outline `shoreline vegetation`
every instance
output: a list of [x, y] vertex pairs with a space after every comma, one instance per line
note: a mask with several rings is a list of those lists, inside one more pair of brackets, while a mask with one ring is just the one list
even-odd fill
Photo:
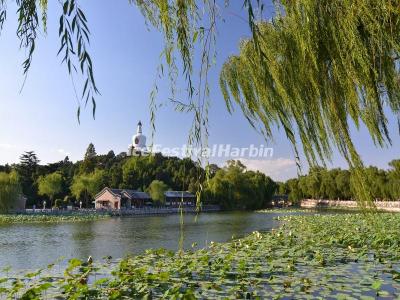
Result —
[[50, 223], [73, 222], [92, 221], [109, 218], [111, 216], [107, 214], [61, 214], [55, 215], [38, 213], [36, 214], [0, 214], [0, 225], [11, 224], [39, 223]]
[[366, 215], [352, 214], [289, 216], [280, 217], [282, 224], [279, 228], [266, 233], [254, 232], [246, 237], [225, 243], [212, 243], [208, 248], [194, 251], [182, 251], [174, 252], [161, 249], [147, 251], [142, 255], [123, 258], [116, 266], [109, 263], [102, 265], [92, 261], [84, 262], [77, 259], [71, 259], [62, 276], [53, 277], [48, 274], [50, 270], [44, 269], [15, 278], [0, 278], [0, 295], [11, 298], [34, 299], [53, 298], [64, 299], [71, 298], [78, 299], [169, 298], [177, 299], [214, 298], [225, 297], [245, 299], [254, 299], [287, 297], [306, 298], [315, 297], [345, 299], [374, 299], [378, 297], [398, 297], [400, 292], [400, 215], [392, 213]]
[[[27, 210], [24, 212], [16, 212], [5, 214], [0, 214], [0, 225], [4, 224], [31, 223], [51, 223], [66, 222], [93, 221], [113, 217], [122, 217], [145, 216], [164, 215], [186, 213], [197, 213], [196, 208], [192, 207], [176, 208], [161, 207], [159, 208], [143, 208], [127, 210], [94, 210], [96, 209], [71, 211], [67, 210], [39, 210], [35, 211], [31, 210]], [[202, 213], [218, 212], [221, 211], [219, 207], [215, 206], [206, 206], [201, 209]]]
[[[72, 222], [93, 221], [105, 219], [113, 217], [123, 217], [146, 216], [177, 214], [181, 212], [179, 208], [173, 209], [168, 209], [148, 209], [129, 212], [119, 211], [98, 211], [94, 210], [74, 211], [64, 211], [60, 210], [52, 211], [51, 210], [25, 213], [18, 213], [0, 214], [0, 225], [13, 224], [38, 223], [53, 223]], [[304, 213], [337, 212], [347, 213], [346, 212], [362, 213], [362, 209], [356, 207], [334, 206], [302, 206], [298, 207], [294, 206], [292, 207], [279, 207], [255, 210], [256, 213], [282, 213], [286, 214], [297, 213]], [[202, 213], [222, 212], [227, 210], [211, 208], [208, 210], [202, 210]], [[399, 211], [393, 211], [377, 208], [378, 212], [394, 213]], [[183, 213], [196, 213], [195, 209], [188, 210], [187, 208], [183, 208]]]
[[[158, 153], [151, 157], [127, 157], [125, 152], [116, 155], [111, 151], [105, 155], [98, 155], [93, 144], [89, 144], [83, 160], [72, 163], [67, 156], [63, 161], [41, 166], [37, 155], [31, 151], [22, 155], [20, 164], [0, 166], [0, 211], [21, 209], [25, 207], [38, 209], [47, 208], [93, 208], [93, 199], [105, 186], [123, 189], [132, 189], [149, 193], [154, 206], [163, 206], [166, 198], [158, 196], [167, 190], [186, 190], [198, 196], [198, 201], [205, 205], [217, 205], [226, 210], [256, 210], [271, 206], [277, 197], [283, 196], [294, 205], [300, 205], [301, 199], [336, 199], [343, 201], [358, 199], [351, 170], [331, 169], [312, 167], [307, 174], [282, 182], [276, 182], [261, 172], [248, 170], [239, 160], [231, 160], [222, 168], [212, 164], [203, 168], [189, 158], [166, 157]], [[396, 201], [400, 200], [400, 160], [394, 160], [389, 163], [389, 170], [382, 170], [375, 167], [364, 167], [371, 193], [371, 199]], [[18, 201], [21, 197], [27, 201]], [[204, 187], [200, 192], [200, 186]]]

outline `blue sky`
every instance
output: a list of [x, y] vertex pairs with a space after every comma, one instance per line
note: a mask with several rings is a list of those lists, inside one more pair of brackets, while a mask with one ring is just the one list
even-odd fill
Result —
[[[76, 118], [77, 104], [71, 82], [65, 67], [56, 55], [59, 47], [58, 30], [58, 20], [61, 9], [59, 1], [49, 1], [48, 35], [39, 35], [33, 62], [24, 89], [20, 92], [23, 81], [21, 64], [25, 56], [24, 50], [19, 50], [19, 42], [15, 36], [16, 27], [15, 6], [10, 2], [7, 22], [0, 37], [0, 164], [17, 162], [21, 152], [34, 149], [43, 163], [58, 161], [67, 155], [73, 160], [81, 159], [88, 144], [93, 141], [98, 153], [106, 153], [112, 149], [117, 153], [125, 151], [135, 131], [138, 120], [142, 120], [145, 134], [150, 137], [149, 118], [149, 94], [153, 86], [163, 44], [159, 33], [145, 25], [143, 17], [135, 6], [129, 5], [127, 1], [114, 1], [99, 0], [82, 2], [92, 32], [90, 52], [94, 63], [96, 80], [102, 95], [97, 98], [96, 121], [91, 118], [91, 107], [83, 110], [80, 125]], [[230, 144], [234, 147], [247, 147], [251, 144], [274, 147], [273, 158], [255, 160], [245, 159], [245, 163], [252, 169], [260, 169], [277, 180], [297, 176], [291, 148], [283, 133], [276, 130], [275, 140], [266, 142], [263, 137], [253, 130], [238, 109], [231, 116], [227, 111], [218, 84], [218, 74], [222, 64], [228, 56], [237, 53], [239, 40], [249, 35], [247, 24], [236, 15], [246, 16], [238, 2], [232, 1], [232, 6], [220, 9], [225, 22], [220, 22], [217, 44], [217, 62], [210, 74], [211, 100], [209, 144]], [[168, 81], [160, 81], [159, 103], [163, 104], [157, 112], [155, 142], [166, 147], [176, 147], [186, 143], [192, 115], [175, 112], [173, 106], [168, 103]], [[366, 163], [385, 168], [390, 160], [400, 157], [399, 138], [396, 119], [392, 115], [389, 119], [394, 145], [387, 149], [376, 149], [364, 128], [354, 134], [354, 141]], [[335, 153], [332, 166], [346, 167], [342, 158]], [[223, 164], [223, 159], [213, 159], [216, 163]]]

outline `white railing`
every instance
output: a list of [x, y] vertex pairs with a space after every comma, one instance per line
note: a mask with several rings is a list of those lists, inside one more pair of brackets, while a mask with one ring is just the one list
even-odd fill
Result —
[[[100, 214], [123, 215], [141, 215], [164, 214], [170, 214], [177, 213], [181, 212], [181, 208], [177, 207], [165, 207], [151, 207], [129, 208], [114, 209], [106, 208], [98, 208], [82, 209], [76, 208], [72, 210], [68, 209], [29, 209], [14, 211], [11, 213], [28, 214], [35, 214], [58, 215], [79, 215]], [[202, 212], [220, 211], [220, 207], [217, 205], [206, 205], [201, 208]], [[190, 213], [198, 212], [197, 211], [195, 206], [187, 206], [182, 208], [183, 212]]]

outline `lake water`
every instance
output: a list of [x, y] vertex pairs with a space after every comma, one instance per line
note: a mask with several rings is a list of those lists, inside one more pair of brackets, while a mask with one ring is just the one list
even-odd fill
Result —
[[[180, 215], [175, 215], [155, 216], [117, 217], [101, 220], [86, 222], [47, 224], [17, 224], [0, 226], [0, 269], [9, 266], [14, 270], [33, 269], [44, 267], [62, 257], [66, 259], [74, 257], [84, 259], [91, 256], [95, 259], [101, 259], [106, 256], [110, 256], [114, 259], [121, 258], [128, 254], [138, 254], [149, 248], [164, 248], [175, 250], [179, 249], [180, 225]], [[273, 218], [283, 214], [275, 213], [237, 212], [222, 212], [218, 213], [204, 213], [199, 215], [196, 220], [194, 215], [184, 215], [184, 248], [191, 248], [193, 243], [197, 243], [197, 247], [206, 247], [211, 241], [218, 242], [224, 242], [229, 240], [233, 237], [240, 237], [257, 230], [264, 231], [276, 227], [279, 222]]]

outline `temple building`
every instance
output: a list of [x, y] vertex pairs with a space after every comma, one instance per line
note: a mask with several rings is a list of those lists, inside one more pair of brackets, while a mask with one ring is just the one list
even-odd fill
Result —
[[142, 132], [142, 124], [140, 120], [137, 126], [137, 130], [136, 134], [132, 137], [132, 142], [133, 143], [128, 146], [127, 156], [140, 156], [146, 153], [147, 153], [146, 142], [146, 137]]
[[196, 196], [193, 194], [187, 191], [167, 191], [164, 193], [165, 199], [165, 205], [169, 207], [179, 207], [180, 205], [185, 206], [194, 206], [196, 202]]
[[99, 193], [95, 197], [95, 209], [125, 209], [138, 208], [142, 207], [151, 202], [151, 197], [147, 193], [134, 190], [126, 189], [113, 189], [106, 187]]

